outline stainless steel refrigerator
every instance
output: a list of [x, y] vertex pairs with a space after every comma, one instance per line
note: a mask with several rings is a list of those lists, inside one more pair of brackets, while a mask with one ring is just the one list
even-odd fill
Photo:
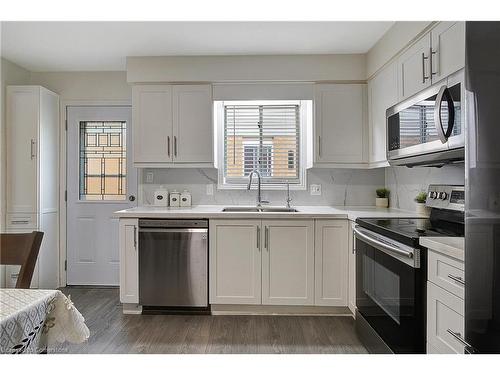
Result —
[[467, 108], [466, 166], [465, 170], [466, 176], [465, 279], [465, 344], [465, 351], [471, 353], [500, 353], [500, 22], [466, 22], [466, 98]]

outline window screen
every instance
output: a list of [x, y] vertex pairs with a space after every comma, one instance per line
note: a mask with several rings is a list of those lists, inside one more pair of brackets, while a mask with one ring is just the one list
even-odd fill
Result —
[[263, 105], [251, 104], [239, 104], [235, 105], [224, 103], [224, 183], [242, 183], [248, 181], [248, 176], [252, 170], [258, 170], [261, 174], [263, 181], [268, 183], [289, 181], [291, 183], [299, 183], [300, 165], [300, 104], [267, 104]]

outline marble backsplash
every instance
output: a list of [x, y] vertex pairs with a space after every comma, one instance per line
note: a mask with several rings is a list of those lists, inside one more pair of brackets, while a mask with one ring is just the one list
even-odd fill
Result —
[[438, 184], [463, 185], [465, 181], [465, 172], [463, 163], [458, 165], [448, 165], [441, 168], [421, 167], [410, 168], [404, 167], [391, 167], [385, 168], [385, 175], [386, 187], [391, 190], [390, 197], [390, 207], [415, 211], [415, 204], [414, 199], [418, 192], [427, 190], [429, 184]]
[[[193, 205], [205, 204], [250, 205], [255, 204], [256, 196], [255, 190], [250, 191], [244, 190], [217, 190], [217, 169], [140, 169], [139, 204], [146, 205], [152, 204], [154, 191], [162, 187], [169, 191], [176, 190], [181, 191], [185, 189], [191, 192]], [[307, 173], [307, 185], [314, 184], [321, 184], [322, 194], [317, 196], [312, 196], [308, 190], [291, 190], [292, 205], [336, 205], [359, 206], [371, 206], [375, 203], [375, 189], [384, 186], [385, 180], [384, 169], [363, 170], [347, 169], [309, 169]], [[262, 191], [262, 199], [270, 201], [272, 205], [285, 205], [286, 192], [281, 190]], [[206, 195], [206, 184], [214, 184], [214, 195]], [[152, 183], [146, 183], [146, 176], [148, 172], [153, 172], [154, 177]]]

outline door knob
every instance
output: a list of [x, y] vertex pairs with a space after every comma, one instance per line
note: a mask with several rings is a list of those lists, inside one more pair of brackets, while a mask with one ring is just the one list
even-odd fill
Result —
[[130, 202], [131, 201], [132, 202], [136, 200], [134, 199], [136, 199], [134, 195], [130, 195], [128, 198]]

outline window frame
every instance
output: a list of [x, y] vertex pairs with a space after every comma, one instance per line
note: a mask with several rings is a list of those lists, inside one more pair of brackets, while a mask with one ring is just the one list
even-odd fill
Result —
[[[307, 190], [307, 148], [306, 150], [308, 132], [308, 128], [312, 126], [312, 113], [313, 105], [312, 100], [219, 100], [214, 102], [214, 123], [217, 130], [215, 139], [216, 161], [215, 165], [218, 170], [218, 183], [217, 188], [220, 190], [247, 190], [247, 181], [243, 182], [236, 182], [226, 181], [224, 174], [225, 169], [224, 160], [224, 105], [247, 105], [251, 104], [266, 105], [279, 105], [288, 104], [299, 105], [300, 118], [299, 127], [299, 160], [295, 159], [298, 164], [298, 182], [290, 183], [290, 190]], [[262, 182], [261, 190], [286, 190], [286, 184], [287, 178], [280, 179], [273, 182]], [[252, 184], [252, 189], [256, 189], [256, 184]]]

